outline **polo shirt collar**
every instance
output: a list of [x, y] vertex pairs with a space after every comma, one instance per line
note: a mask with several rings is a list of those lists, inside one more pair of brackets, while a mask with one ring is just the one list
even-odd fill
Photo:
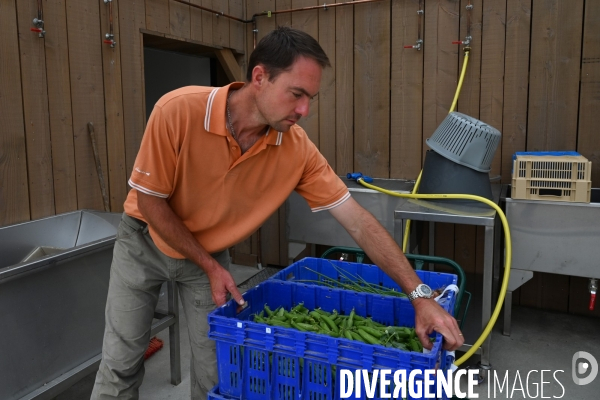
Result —
[[[242, 82], [234, 82], [226, 86], [214, 88], [209, 95], [206, 107], [207, 111], [205, 116], [204, 127], [206, 131], [223, 136], [227, 136], [226, 103], [230, 90], [236, 90], [241, 88], [245, 84]], [[281, 145], [283, 137], [283, 132], [276, 131], [270, 127], [264, 138], [264, 143], [277, 146]]]

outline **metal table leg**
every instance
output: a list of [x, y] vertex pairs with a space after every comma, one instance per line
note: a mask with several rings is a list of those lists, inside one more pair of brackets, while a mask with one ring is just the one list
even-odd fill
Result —
[[[494, 226], [485, 226], [484, 251], [484, 264], [483, 283], [482, 306], [482, 330], [485, 328], [489, 321], [491, 316], [492, 302], [492, 287], [493, 275], [494, 253]], [[489, 366], [490, 362], [490, 356], [491, 336], [490, 334], [482, 344], [481, 364], [484, 366]], [[486, 369], [482, 369], [480, 375], [485, 378]]]

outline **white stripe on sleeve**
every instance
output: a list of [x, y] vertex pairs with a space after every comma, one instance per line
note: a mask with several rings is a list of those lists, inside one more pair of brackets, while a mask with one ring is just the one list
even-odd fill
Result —
[[160, 193], [146, 188], [131, 181], [133, 180], [129, 179], [128, 184], [133, 188], [146, 194], [147, 194], [163, 198], [166, 198], [170, 195], [166, 194]]
[[342, 198], [331, 204], [330, 205], [312, 208], [311, 209], [312, 212], [317, 212], [332, 209], [338, 206], [350, 198], [350, 192], [347, 192]]

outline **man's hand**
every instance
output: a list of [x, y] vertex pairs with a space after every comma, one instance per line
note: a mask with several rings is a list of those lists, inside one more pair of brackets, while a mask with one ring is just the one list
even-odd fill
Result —
[[229, 292], [239, 305], [243, 305], [244, 301], [230, 273], [226, 270], [199, 244], [181, 220], [172, 210], [165, 199], [143, 193], [138, 191], [138, 208], [148, 223], [154, 230], [167, 244], [200, 267], [207, 275], [210, 281], [213, 302], [218, 306], [225, 304]]
[[464, 342], [464, 338], [455, 319], [442, 309], [436, 301], [432, 299], [418, 298], [413, 301], [413, 305], [415, 309], [416, 315], [415, 320], [416, 324], [415, 331], [424, 348], [431, 349], [433, 346], [429, 340], [429, 336], [434, 330], [442, 335], [444, 338], [443, 348], [450, 351], [458, 349]]
[[218, 307], [226, 303], [228, 293], [230, 293], [235, 300], [240, 306], [245, 304], [244, 300], [235, 283], [230, 273], [221, 266], [215, 261], [216, 266], [213, 266], [207, 274], [208, 275], [211, 287], [212, 300], [216, 305]]

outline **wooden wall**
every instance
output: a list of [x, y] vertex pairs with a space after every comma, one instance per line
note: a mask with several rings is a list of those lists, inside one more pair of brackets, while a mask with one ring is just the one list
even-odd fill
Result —
[[[258, 17], [258, 39], [279, 24], [303, 29], [318, 40], [331, 59], [332, 67], [325, 72], [320, 93], [312, 102], [310, 116], [300, 123], [339, 175], [356, 170], [375, 177], [415, 179], [420, 171], [427, 146], [425, 142], [447, 115], [455, 92], [464, 57], [462, 47], [451, 43], [466, 36], [467, 0], [424, 0], [424, 50], [404, 49], [417, 41], [419, 0], [385, 0], [368, 4]], [[509, 184], [511, 173], [511, 156], [515, 151], [560, 150], [577, 150], [593, 162], [593, 184], [600, 185], [600, 140], [594, 128], [593, 118], [600, 106], [600, 2], [577, 0], [472, 0], [471, 33], [473, 40], [468, 67], [457, 110], [488, 123], [504, 133], [489, 175]], [[587, 279], [538, 273], [514, 297], [514, 303], [566, 312], [600, 315], [599, 310], [587, 312]], [[436, 230], [436, 254], [454, 259], [470, 273], [483, 274], [483, 229], [470, 226], [439, 224]], [[263, 262], [284, 265], [287, 259], [287, 249], [280, 240], [284, 235], [281, 211], [264, 225], [262, 233]], [[246, 2], [248, 16], [260, 11], [322, 5], [319, 0], [258, 0]], [[247, 27], [247, 53], [252, 51], [252, 35]], [[245, 242], [248, 252], [257, 240]]]
[[[145, 126], [143, 55], [144, 35], [215, 49], [233, 49], [243, 70], [244, 56], [252, 51], [252, 27], [170, 0], [112, 1], [116, 48], [101, 43], [108, 28], [108, 8], [102, 0], [43, 0], [46, 37], [40, 39], [30, 28], [37, 13], [37, 0], [4, 0], [0, 4], [0, 226], [84, 208], [104, 209], [87, 126], [93, 122], [112, 211], [120, 211], [128, 189], [126, 184]], [[312, 102], [310, 116], [300, 122], [339, 175], [358, 170], [375, 177], [416, 179], [427, 147], [425, 142], [446, 115], [452, 101], [463, 60], [462, 47], [450, 43], [466, 36], [466, 0], [425, 0], [422, 52], [402, 47], [417, 41], [418, 0], [384, 0], [373, 3], [257, 17], [258, 40], [277, 25], [293, 26], [314, 35], [329, 55], [333, 67], [324, 71], [321, 92]], [[593, 181], [597, 187], [600, 181], [600, 141], [594, 131], [594, 115], [600, 107], [600, 2], [579, 0], [472, 0], [472, 52], [457, 110], [489, 123], [503, 132], [502, 143], [497, 152], [491, 174], [509, 182], [512, 153], [523, 150], [577, 150], [593, 161]], [[521, 304], [578, 313], [585, 309], [587, 280], [538, 273], [515, 300]], [[471, 273], [482, 273], [483, 231], [472, 227], [441, 225], [436, 232], [437, 254], [454, 259]], [[267, 10], [279, 10], [324, 4], [322, 0], [189, 0], [243, 18]], [[285, 215], [282, 209], [261, 228], [262, 264], [286, 264]], [[258, 240], [257, 235], [235, 247], [239, 260], [256, 261]]]
[[[103, 173], [112, 211], [121, 211], [128, 190], [127, 181], [145, 128], [143, 57], [143, 32], [156, 40], [161, 38], [190, 47], [219, 50], [230, 49], [237, 54], [244, 54], [244, 25], [170, 0], [125, 1], [113, 0], [113, 17], [116, 48], [102, 42], [109, 29], [109, 7], [101, 0], [42, 0], [46, 34], [43, 39], [31, 31], [32, 21], [38, 12], [38, 0], [7, 0], [0, 3], [0, 209], [0, 226], [84, 208], [104, 210], [104, 206], [88, 128], [90, 121], [94, 126]], [[244, 16], [243, 0], [191, 0], [191, 1], [240, 18]]]

